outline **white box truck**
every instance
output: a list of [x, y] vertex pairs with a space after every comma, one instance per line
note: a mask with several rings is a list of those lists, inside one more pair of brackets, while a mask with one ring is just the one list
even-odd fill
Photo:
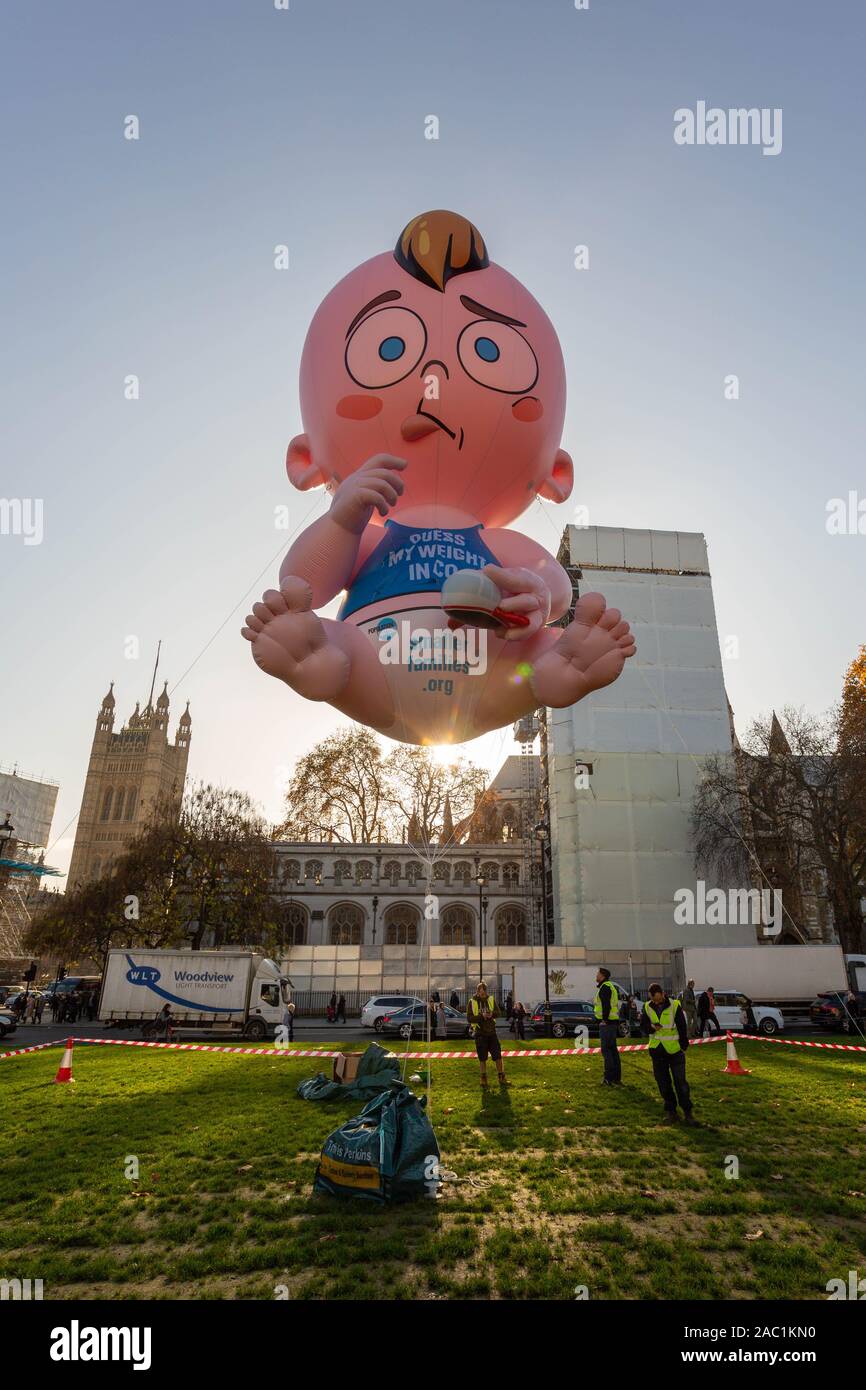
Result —
[[291, 982], [273, 960], [247, 949], [230, 947], [214, 950], [142, 949], [112, 948], [107, 955], [98, 1016], [103, 1023], [140, 1024], [145, 1037], [155, 1034], [157, 1020], [165, 1005], [170, 1004], [173, 1028], [178, 1033], [239, 1034], [255, 1041], [273, 1035], [290, 997]]
[[697, 993], [710, 986], [719, 991], [737, 991], [747, 996], [753, 1003], [774, 1006], [788, 1016], [808, 1013], [810, 1004], [821, 992], [846, 991], [848, 987], [846, 960], [839, 945], [804, 945], [685, 947], [672, 951], [675, 990], [679, 992], [689, 979], [694, 979]]

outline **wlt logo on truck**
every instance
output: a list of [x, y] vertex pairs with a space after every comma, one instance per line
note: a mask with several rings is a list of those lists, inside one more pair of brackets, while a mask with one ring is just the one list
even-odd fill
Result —
[[[208, 1012], [214, 1009], [214, 1000], [202, 1001], [168, 991], [159, 984], [162, 977], [161, 971], [156, 967], [148, 965], [139, 965], [127, 954], [126, 958], [128, 966], [125, 979], [132, 985], [144, 988], [170, 1002], [189, 1008], [198, 1008]], [[213, 990], [224, 991], [235, 981], [235, 974], [204, 970], [194, 971], [175, 967], [173, 974], [175, 988], [182, 988], [187, 985], [206, 986]], [[243, 1008], [233, 1008], [219, 1003], [219, 1013], [243, 1013]]]

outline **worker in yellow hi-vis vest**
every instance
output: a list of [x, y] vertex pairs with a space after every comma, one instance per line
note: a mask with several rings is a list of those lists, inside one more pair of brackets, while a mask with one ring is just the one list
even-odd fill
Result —
[[693, 1118], [690, 1090], [686, 1077], [686, 1052], [689, 1044], [687, 1023], [683, 1006], [677, 998], [671, 999], [660, 984], [654, 983], [649, 986], [649, 997], [644, 1006], [641, 1022], [641, 1032], [649, 1038], [649, 1053], [656, 1082], [664, 1104], [665, 1111], [664, 1122], [670, 1124], [678, 1121], [677, 1102], [682, 1107], [685, 1124], [696, 1126], [699, 1122]]

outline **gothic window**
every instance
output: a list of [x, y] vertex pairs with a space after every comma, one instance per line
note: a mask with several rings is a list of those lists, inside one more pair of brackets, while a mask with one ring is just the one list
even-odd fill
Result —
[[135, 788], [130, 788], [127, 794], [126, 815], [127, 820], [131, 821], [135, 819], [136, 802], [137, 792]]
[[305, 876], [306, 880], [311, 881], [317, 884], [321, 884], [323, 876], [323, 866], [321, 861], [315, 860], [306, 861], [305, 870]]
[[505, 905], [497, 910], [495, 917], [496, 941], [498, 946], [525, 946], [527, 942], [526, 914], [524, 908], [518, 905]]
[[118, 790], [114, 808], [113, 820], [118, 821], [123, 820], [124, 789]]
[[371, 881], [373, 875], [371, 862], [367, 860], [362, 860], [357, 862], [355, 869], [355, 882], [359, 884], [367, 881]]
[[417, 908], [409, 904], [393, 904], [387, 908], [384, 918], [385, 926], [385, 939], [387, 945], [417, 945], [417, 931], [420, 915]]
[[362, 909], [355, 903], [341, 903], [332, 907], [328, 915], [330, 943], [336, 945], [359, 945], [363, 943], [364, 917]]
[[412, 862], [407, 866], [406, 875], [408, 883], [412, 886], [416, 886], [419, 881], [422, 877], [424, 873], [424, 866], [417, 862]]
[[392, 887], [396, 887], [399, 881], [401, 874], [401, 867], [398, 861], [388, 861], [384, 866], [382, 873], [383, 879], [389, 883]]
[[503, 814], [503, 840], [508, 841], [515, 839], [517, 834], [517, 817], [515, 808], [513, 804], [509, 803], [504, 809]]
[[487, 884], [498, 884], [499, 880], [499, 865], [495, 862], [488, 862], [481, 865], [481, 873], [485, 879]]
[[337, 860], [334, 865], [334, 878], [335, 884], [340, 885], [345, 879], [351, 879], [351, 866], [348, 860]]
[[474, 916], [467, 907], [457, 904], [453, 904], [444, 909], [442, 916], [440, 934], [440, 943], [444, 945], [472, 945], [474, 940]]
[[468, 884], [472, 874], [472, 866], [466, 861], [460, 861], [454, 865], [453, 872], [453, 878], [455, 883], [462, 882], [464, 886]]
[[282, 874], [283, 881], [293, 884], [298, 884], [300, 880], [300, 862], [294, 859], [290, 859], [284, 863]]
[[434, 881], [440, 881], [446, 884], [450, 884], [450, 866], [444, 862], [439, 862], [434, 869]]
[[301, 904], [293, 903], [286, 906], [284, 918], [284, 945], [305, 945], [307, 940], [307, 912]]
[[519, 884], [519, 867], [516, 863], [508, 862], [503, 867], [503, 885], [507, 888], [516, 888]]
[[112, 805], [113, 793], [113, 788], [110, 787], [105, 790], [103, 801], [101, 816], [101, 821], [106, 821], [109, 819]]

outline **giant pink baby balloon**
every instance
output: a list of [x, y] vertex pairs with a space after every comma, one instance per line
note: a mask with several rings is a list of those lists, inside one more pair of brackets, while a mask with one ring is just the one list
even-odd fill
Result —
[[[258, 665], [306, 698], [325, 702], [393, 739], [415, 744], [461, 742], [512, 722], [540, 705], [565, 707], [615, 680], [636, 648], [627, 622], [596, 593], [582, 595], [567, 629], [548, 626], [568, 611], [573, 593], [566, 572], [539, 544], [507, 527], [539, 497], [562, 503], [573, 489], [572, 459], [559, 447], [566, 397], [564, 365], [556, 333], [543, 310], [519, 281], [489, 259], [482, 237], [472, 223], [452, 212], [434, 211], [412, 219], [394, 249], [360, 264], [330, 291], [312, 319], [301, 358], [300, 393], [304, 431], [288, 445], [287, 476], [300, 491], [323, 485], [332, 495], [330, 508], [293, 543], [280, 569], [280, 590], [267, 590], [242, 629]], [[337, 619], [320, 618], [314, 611], [343, 593]]]

